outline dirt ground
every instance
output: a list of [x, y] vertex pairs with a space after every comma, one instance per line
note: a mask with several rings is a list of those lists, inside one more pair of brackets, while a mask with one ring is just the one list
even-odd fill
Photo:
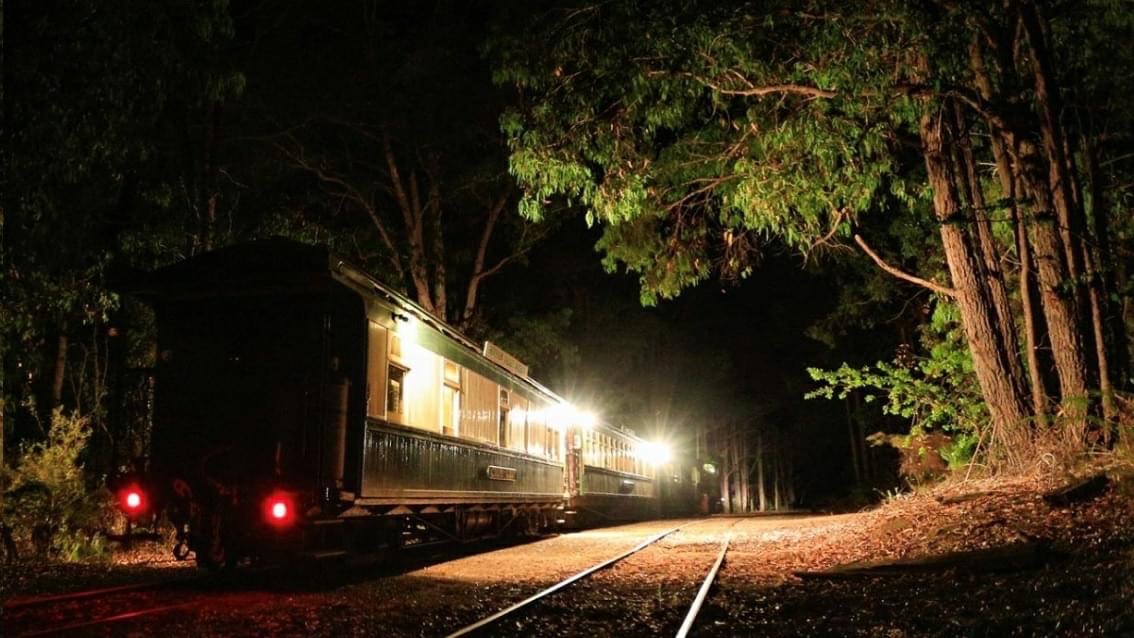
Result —
[[[1033, 482], [971, 484], [900, 498], [872, 511], [854, 514], [702, 519], [619, 564], [494, 627], [483, 635], [548, 636], [672, 636], [726, 535], [733, 541], [718, 581], [698, 619], [694, 636], [1134, 636], [1134, 482], [1120, 478], [1082, 502], [1053, 505], [1038, 495], [1047, 487]], [[584, 568], [631, 548], [643, 539], [688, 521], [655, 521], [568, 534], [455, 558], [441, 554], [379, 565], [347, 566], [329, 563], [307, 568], [246, 573], [226, 581], [193, 581], [161, 591], [105, 596], [93, 601], [29, 610], [4, 610], [3, 636], [24, 635], [134, 608], [161, 606], [168, 611], [85, 632], [89, 635], [240, 636], [439, 636], [498, 610]], [[13, 598], [43, 592], [192, 574], [179, 568], [135, 566], [0, 569], [0, 597]], [[934, 556], [1007, 546], [1028, 549], [1024, 563], [992, 558], [925, 567], [907, 566], [877, 574], [814, 575], [831, 567]]]

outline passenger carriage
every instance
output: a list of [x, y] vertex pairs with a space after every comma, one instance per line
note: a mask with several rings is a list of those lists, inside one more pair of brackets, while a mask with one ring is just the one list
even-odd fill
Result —
[[654, 470], [641, 456], [650, 447], [630, 432], [591, 422], [559, 397], [530, 378], [524, 365], [491, 344], [477, 345], [400, 294], [320, 248], [283, 240], [267, 240], [221, 249], [151, 273], [129, 289], [153, 304], [158, 335], [152, 451], [145, 485], [127, 486], [147, 496], [122, 501], [126, 511], [164, 510], [179, 531], [178, 556], [192, 550], [204, 566], [228, 565], [245, 556], [306, 553], [316, 556], [433, 541], [548, 529], [572, 511], [643, 518], [658, 511]]

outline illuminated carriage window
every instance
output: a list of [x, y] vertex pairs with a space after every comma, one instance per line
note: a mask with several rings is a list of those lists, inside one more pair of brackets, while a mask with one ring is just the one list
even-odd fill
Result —
[[405, 388], [405, 378], [409, 370], [395, 363], [390, 363], [388, 369], [386, 403], [388, 420], [400, 422], [404, 422]]
[[460, 420], [462, 385], [461, 380], [462, 376], [460, 366], [445, 359], [443, 369], [443, 383], [441, 391], [441, 417], [442, 433], [456, 437], [460, 431]]
[[386, 391], [386, 420], [405, 424], [405, 409], [406, 379], [410, 369], [402, 363], [403, 353], [401, 336], [391, 331], [389, 335], [388, 346], [388, 357]]

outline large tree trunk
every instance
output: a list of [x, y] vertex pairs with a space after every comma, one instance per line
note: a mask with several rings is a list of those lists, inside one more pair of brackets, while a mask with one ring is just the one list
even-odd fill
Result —
[[[994, 242], [992, 225], [990, 221], [964, 116], [959, 103], [952, 103], [955, 119], [954, 144], [957, 154], [956, 165], [962, 167], [959, 180], [971, 209], [987, 287], [1001, 333], [1001, 338], [1006, 347], [1015, 352], [1019, 342], [1013, 314], [1004, 280], [998, 252]], [[1018, 356], [1009, 356], [1008, 360], [1013, 376], [1023, 379], [1023, 374]]]
[[1062, 239], [1057, 228], [1057, 220], [1052, 213], [1052, 203], [1046, 180], [1040, 174], [1043, 160], [1030, 142], [1023, 141], [1017, 144], [1017, 157], [1021, 158], [1021, 172], [1033, 203], [1033, 208], [1029, 220], [1043, 311], [1047, 326], [1060, 387], [1060, 397], [1063, 413], [1073, 427], [1085, 427], [1088, 404], [1088, 391], [1091, 376], [1085, 351], [1081, 319], [1073, 296], [1066, 293], [1069, 276]]
[[[1039, 350], [1041, 328], [1038, 315], [1037, 305], [1033, 293], [1033, 267], [1026, 229], [1023, 225], [1017, 200], [1020, 192], [1017, 174], [1013, 169], [1010, 156], [1002, 136], [994, 133], [990, 137], [990, 145], [1003, 194], [1008, 202], [1019, 264], [1018, 281], [1022, 315], [1024, 324], [1024, 345], [1033, 414], [1038, 421], [1043, 421], [1048, 410], [1048, 402], [1044, 369], [1041, 365]], [[970, 45], [970, 67], [974, 74], [976, 84], [983, 99], [987, 102], [993, 100], [993, 86], [985, 65], [980, 37], [974, 37]]]
[[1035, 92], [1035, 101], [1040, 121], [1040, 130], [1047, 167], [1047, 177], [1054, 211], [1059, 222], [1059, 231], [1068, 271], [1078, 300], [1081, 291], [1084, 269], [1083, 259], [1078, 238], [1083, 236], [1083, 212], [1076, 207], [1073, 191], [1073, 176], [1069, 169], [1070, 159], [1065, 155], [1064, 130], [1059, 120], [1060, 101], [1057, 88], [1052, 85], [1053, 65], [1043, 29], [1042, 19], [1035, 4], [1031, 2], [1019, 2], [1017, 6], [1029, 51], [1028, 60], [1031, 66]]
[[935, 213], [940, 223], [940, 232], [962, 322], [973, 360], [974, 369], [996, 431], [1001, 437], [1019, 427], [1030, 415], [1025, 398], [1023, 379], [1012, 371], [1020, 369], [1010, 362], [1015, 355], [1015, 344], [1005, 344], [994, 307], [982, 273], [981, 262], [964, 228], [964, 223], [954, 186], [953, 171], [948, 159], [944, 136], [943, 115], [939, 107], [931, 107], [922, 116], [919, 126], [928, 179], [933, 192]]
[[[1025, 155], [1033, 158], [1025, 167], [1033, 186], [1033, 200], [1041, 211], [1054, 211], [1059, 232], [1052, 232], [1051, 223], [1036, 225], [1036, 246], [1044, 304], [1060, 378], [1064, 412], [1085, 427], [1088, 390], [1099, 377], [1098, 368], [1089, 364], [1085, 351], [1094, 333], [1084, 329], [1087, 315], [1084, 290], [1085, 267], [1081, 241], [1085, 225], [1082, 208], [1075, 205], [1074, 179], [1066, 153], [1065, 132], [1059, 119], [1060, 101], [1057, 87], [1053, 85], [1054, 67], [1044, 29], [1045, 23], [1034, 2], [1020, 2], [1016, 5], [1027, 48], [1043, 150], [1043, 163], [1038, 151], [1025, 141], [1021, 146]], [[1062, 264], [1053, 260], [1055, 246], [1047, 246], [1056, 238], [1063, 255]], [[1072, 294], [1069, 299], [1056, 297], [1059, 289], [1050, 286], [1071, 287]], [[1043, 189], [1039, 174], [1042, 167], [1046, 169], [1046, 193], [1039, 194]], [[1056, 303], [1048, 310], [1049, 301]]]

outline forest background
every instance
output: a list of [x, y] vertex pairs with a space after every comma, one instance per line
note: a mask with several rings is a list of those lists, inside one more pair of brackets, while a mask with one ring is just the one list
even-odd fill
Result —
[[[1131, 20], [1122, 2], [802, 2], [404, 3], [372, 2], [326, 7], [291, 1], [119, 2], [4, 3], [3, 185], [0, 331], [4, 516], [24, 535], [45, 528], [56, 551], [82, 552], [76, 531], [102, 516], [107, 477], [144, 469], [153, 363], [153, 325], [146, 307], [115, 291], [121, 278], [236, 242], [279, 235], [329, 246], [476, 338], [500, 341], [555, 390], [637, 431], [665, 434], [693, 458], [719, 467], [726, 508], [742, 510], [865, 500], [879, 489], [938, 477], [952, 469], [990, 473], [1049, 471], [1122, 448], [1129, 440], [1131, 213]], [[866, 441], [870, 439], [904, 449], [902, 459]]]

